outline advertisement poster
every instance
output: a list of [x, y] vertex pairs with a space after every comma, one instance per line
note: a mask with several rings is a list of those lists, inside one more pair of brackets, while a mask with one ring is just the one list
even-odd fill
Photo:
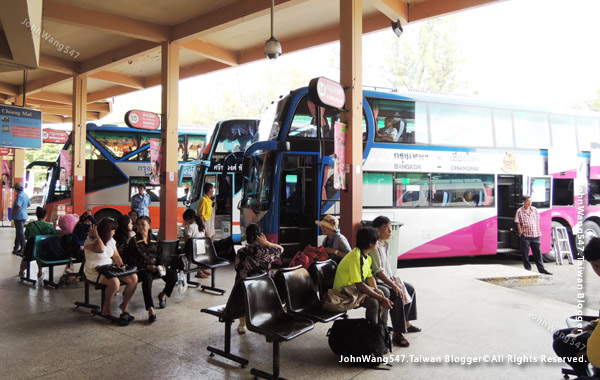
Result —
[[346, 130], [346, 124], [336, 121], [334, 125], [334, 185], [333, 185], [335, 189], [346, 189], [345, 168], [345, 152]]
[[69, 188], [72, 184], [72, 154], [70, 150], [61, 150], [60, 157], [60, 168], [59, 183], [61, 188]]
[[162, 147], [161, 140], [152, 138], [150, 141], [150, 146], [151, 168], [151, 173], [149, 183], [152, 185], [156, 185], [160, 184], [160, 167], [162, 160]]
[[8, 161], [4, 160], [2, 162], [2, 187], [7, 189], [12, 187], [12, 161]]

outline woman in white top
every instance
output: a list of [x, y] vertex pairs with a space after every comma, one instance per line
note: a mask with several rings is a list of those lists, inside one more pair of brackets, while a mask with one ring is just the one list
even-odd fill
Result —
[[93, 225], [90, 228], [88, 239], [84, 243], [85, 262], [84, 271], [86, 278], [92, 281], [96, 281], [107, 286], [105, 293], [105, 299], [101, 312], [102, 316], [111, 316], [111, 303], [120, 286], [120, 281], [127, 285], [123, 294], [123, 301], [119, 307], [122, 312], [119, 319], [121, 325], [126, 325], [120, 321], [129, 323], [135, 318], [128, 313], [128, 305], [135, 291], [138, 281], [137, 274], [130, 275], [118, 278], [113, 278], [109, 279], [104, 276], [99, 274], [96, 268], [101, 265], [111, 264], [114, 263], [122, 268], [124, 264], [117, 250], [115, 241], [113, 238], [117, 224], [112, 218], [104, 218], [97, 227]]
[[[184, 230], [184, 238], [186, 243], [186, 247], [192, 248], [187, 243], [190, 238], [197, 238], [206, 237], [205, 226], [202, 221], [201, 217], [199, 217], [193, 209], [189, 209], [184, 212], [183, 217], [185, 225]], [[210, 271], [204, 270], [199, 270], [195, 277], [200, 278], [207, 278], [211, 276]]]

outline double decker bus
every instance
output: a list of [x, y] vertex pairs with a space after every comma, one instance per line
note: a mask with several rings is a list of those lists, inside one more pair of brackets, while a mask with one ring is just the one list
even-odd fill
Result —
[[216, 239], [231, 237], [234, 242], [240, 242], [241, 237], [240, 230], [240, 215], [239, 206], [241, 198], [242, 179], [241, 175], [243, 152], [252, 142], [258, 127], [258, 119], [230, 119], [217, 122], [213, 130], [210, 140], [206, 145], [201, 160], [196, 167], [194, 191], [191, 196], [191, 207], [197, 209], [198, 202], [202, 195], [204, 183], [211, 183], [215, 185], [215, 227]]
[[[600, 142], [600, 115], [596, 113], [555, 112], [474, 101], [460, 98], [363, 91], [363, 220], [371, 220], [380, 214], [402, 224], [398, 252], [399, 259], [409, 259], [492, 254], [519, 247], [514, 217], [524, 194], [531, 194], [533, 205], [540, 210], [542, 234], [541, 249], [546, 260], [554, 260], [551, 227], [564, 226], [571, 236], [600, 236], [600, 148], [593, 143]], [[314, 221], [328, 214], [340, 216], [340, 190], [334, 187], [334, 145], [332, 127], [339, 118], [339, 111], [315, 106], [307, 88], [300, 88], [282, 98], [270, 108], [261, 121], [255, 143], [246, 150], [243, 163], [242, 228], [253, 222], [260, 223], [269, 239], [283, 246], [288, 259], [305, 245], [317, 243], [318, 231]], [[393, 139], [380, 137], [388, 118], [396, 131]]]
[[[85, 159], [86, 175], [85, 179], [86, 209], [91, 209], [97, 220], [107, 216], [115, 218], [130, 211], [131, 197], [137, 193], [137, 185], [144, 184], [151, 201], [149, 212], [154, 228], [159, 228], [160, 214], [159, 210], [160, 192], [160, 185], [150, 184], [150, 178], [152, 171], [150, 159], [150, 139], [161, 139], [160, 131], [147, 131], [114, 125], [97, 125], [89, 122], [86, 127]], [[198, 160], [204, 148], [206, 140], [206, 127], [197, 130], [179, 129], [179, 141], [178, 158], [183, 174], [183, 179], [177, 191], [178, 203], [178, 221], [182, 222], [181, 216], [184, 210], [183, 203], [189, 195], [192, 184], [193, 167], [182, 165], [186, 162]], [[60, 176], [60, 155], [55, 162], [36, 161], [28, 165], [26, 175], [29, 182], [33, 179], [29, 172], [37, 166], [47, 169], [46, 184], [42, 187], [46, 189], [46, 202], [48, 210], [55, 210], [55, 205], [69, 203], [71, 195], [71, 185]], [[62, 150], [72, 150], [71, 135]]]

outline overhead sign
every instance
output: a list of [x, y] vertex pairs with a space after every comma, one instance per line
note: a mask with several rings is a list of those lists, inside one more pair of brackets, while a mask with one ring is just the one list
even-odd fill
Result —
[[17, 107], [4, 105], [0, 105], [0, 146], [11, 148], [33, 148], [37, 149], [41, 148], [42, 141], [41, 137], [42, 125], [42, 115], [41, 111], [21, 107]]
[[44, 128], [42, 132], [42, 138], [43, 142], [48, 143], [60, 143], [65, 144], [68, 140], [69, 135], [67, 131]]
[[317, 105], [330, 108], [343, 109], [345, 102], [345, 91], [341, 84], [323, 77], [319, 77], [311, 80], [309, 84], [309, 95], [311, 100]]
[[142, 129], [147, 130], [155, 130], [159, 128], [161, 122], [159, 117], [156, 113], [144, 111], [136, 110], [129, 110], [125, 115], [125, 121], [126, 125], [132, 128]]

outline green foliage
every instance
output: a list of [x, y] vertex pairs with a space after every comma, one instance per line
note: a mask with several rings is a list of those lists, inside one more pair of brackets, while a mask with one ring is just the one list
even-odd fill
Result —
[[593, 110], [600, 111], [600, 89], [598, 89], [597, 94], [596, 100], [590, 105], [590, 108]]

